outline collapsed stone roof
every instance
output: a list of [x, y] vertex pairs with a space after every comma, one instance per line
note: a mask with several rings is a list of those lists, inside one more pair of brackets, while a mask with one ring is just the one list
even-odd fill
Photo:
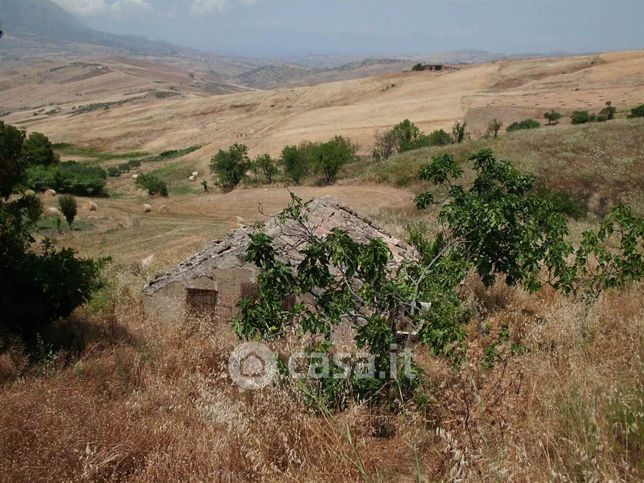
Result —
[[[416, 252], [412, 247], [387, 233], [372, 221], [361, 216], [349, 208], [330, 198], [320, 198], [310, 201], [306, 206], [307, 219], [304, 228], [292, 219], [280, 219], [279, 215], [272, 216], [263, 222], [263, 229], [273, 240], [273, 246], [278, 254], [283, 260], [295, 265], [302, 259], [298, 249], [303, 231], [308, 230], [323, 238], [334, 228], [342, 229], [357, 242], [365, 243], [374, 239], [382, 239], [392, 252], [392, 265], [398, 265], [403, 258], [416, 257]], [[254, 227], [241, 226], [222, 240], [214, 241], [167, 273], [159, 275], [147, 284], [143, 291], [147, 295], [152, 295], [163, 288], [177, 282], [184, 282], [206, 276], [215, 268], [222, 269], [247, 266], [255, 268], [244, 259], [250, 242], [250, 235], [255, 231]]]

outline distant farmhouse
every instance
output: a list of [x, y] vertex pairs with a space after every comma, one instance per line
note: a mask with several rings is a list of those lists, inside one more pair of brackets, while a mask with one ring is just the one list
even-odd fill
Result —
[[[258, 269], [255, 265], [246, 261], [246, 253], [254, 228], [243, 226], [234, 231], [225, 239], [211, 242], [207, 246], [172, 270], [153, 279], [143, 290], [144, 309], [147, 316], [169, 323], [180, 323], [192, 316], [206, 316], [217, 321], [228, 322], [238, 313], [237, 304], [242, 298], [256, 294]], [[329, 198], [312, 200], [307, 206], [306, 229], [323, 238], [335, 228], [343, 229], [356, 241], [365, 243], [373, 239], [382, 239], [392, 252], [392, 270], [404, 259], [416, 256], [414, 249], [387, 233], [373, 222], [362, 217], [350, 209]], [[302, 260], [297, 245], [304, 227], [292, 220], [285, 220], [276, 215], [264, 221], [264, 230], [273, 240], [273, 245], [282, 260], [295, 266]]]
[[441, 71], [445, 68], [444, 64], [430, 64], [418, 63], [411, 67], [412, 72], [413, 71]]

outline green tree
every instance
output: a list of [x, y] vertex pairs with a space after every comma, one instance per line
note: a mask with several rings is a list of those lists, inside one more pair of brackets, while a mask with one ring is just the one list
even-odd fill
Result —
[[464, 121], [456, 121], [452, 128], [452, 135], [455, 143], [459, 144], [463, 142], [465, 138], [466, 134], [466, 129], [467, 123]]
[[275, 175], [279, 172], [275, 160], [273, 160], [269, 154], [262, 154], [257, 156], [253, 163], [253, 167], [254, 171], [262, 174], [267, 180], [268, 184], [272, 184]]
[[398, 152], [405, 152], [416, 148], [419, 139], [422, 135], [422, 131], [414, 123], [407, 119], [392, 128], [392, 134], [395, 140], [395, 145]]
[[558, 122], [563, 116], [562, 114], [558, 112], [553, 109], [553, 110], [549, 111], [544, 114], [544, 118], [548, 121], [547, 125], [554, 125], [558, 123]]
[[310, 163], [302, 149], [295, 145], [288, 145], [283, 148], [281, 155], [281, 161], [284, 167], [285, 174], [296, 183], [298, 183], [308, 174], [310, 167]]
[[315, 170], [324, 175], [326, 184], [330, 184], [334, 182], [340, 169], [345, 165], [351, 162], [355, 159], [355, 154], [356, 148], [347, 137], [337, 136], [330, 141], [323, 143], [316, 147], [313, 155]]
[[65, 194], [58, 197], [58, 202], [60, 209], [64, 216], [71, 230], [73, 222], [77, 214], [77, 203], [76, 199], [73, 195]]
[[453, 140], [449, 133], [442, 129], [438, 129], [440, 130], [435, 130], [428, 135], [428, 142], [430, 146], [443, 146], [451, 144]]
[[574, 111], [571, 115], [571, 123], [575, 125], [587, 123], [596, 121], [596, 115], [591, 114], [587, 111]]
[[12, 193], [18, 182], [23, 179], [27, 166], [26, 162], [22, 156], [22, 148], [25, 138], [25, 132], [13, 126], [0, 121], [0, 196], [6, 198]]
[[527, 119], [520, 121], [512, 123], [506, 128], [507, 132], [511, 132], [519, 130], [535, 129], [541, 127], [541, 124], [537, 120], [531, 119]]
[[495, 118], [489, 122], [487, 129], [487, 135], [493, 135], [495, 139], [496, 138], [498, 137], [498, 133], [501, 128], [502, 128], [503, 124], [501, 121]]
[[54, 152], [52, 144], [46, 135], [38, 132], [32, 132], [23, 144], [23, 155], [27, 163], [31, 165], [54, 165], [60, 161], [59, 156]]
[[385, 160], [392, 156], [396, 148], [396, 135], [391, 129], [386, 131], [376, 133], [373, 151], [373, 158], [376, 160]]
[[20, 338], [28, 350], [35, 350], [38, 340], [47, 342], [48, 331], [53, 323], [68, 315], [77, 307], [88, 301], [92, 294], [102, 286], [100, 272], [105, 260], [79, 259], [71, 249], [56, 250], [47, 239], [37, 246], [34, 235], [43, 207], [36, 196], [9, 197], [24, 181], [26, 163], [18, 154], [22, 148], [20, 139], [24, 140], [24, 133], [0, 122], [0, 160], [2, 167], [0, 210], [0, 306], [0, 351], [4, 350], [12, 338]]
[[212, 173], [216, 174], [219, 184], [226, 189], [232, 189], [241, 182], [250, 166], [250, 159], [248, 155], [248, 147], [242, 144], [232, 144], [227, 151], [219, 150], [217, 154], [213, 156], [212, 160], [210, 164], [210, 169]]
[[146, 190], [150, 196], [159, 195], [166, 197], [169, 195], [167, 186], [165, 182], [156, 176], [151, 174], [141, 174], [136, 179], [135, 183], [138, 188]]
[[628, 115], [629, 119], [630, 118], [644, 117], [644, 103], [640, 105], [631, 109], [631, 111]]

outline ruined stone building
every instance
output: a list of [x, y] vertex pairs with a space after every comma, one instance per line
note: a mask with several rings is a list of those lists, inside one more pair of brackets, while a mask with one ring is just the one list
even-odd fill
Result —
[[[206, 315], [223, 322], [230, 321], [237, 313], [237, 305], [241, 298], [252, 295], [255, 291], [258, 268], [244, 259], [254, 228], [242, 226], [234, 231], [225, 239], [212, 242], [170, 271], [156, 277], [143, 290], [145, 311], [147, 316], [171, 323], [180, 323], [192, 314]], [[413, 248], [388, 234], [371, 221], [360, 216], [350, 209], [329, 198], [312, 200], [307, 206], [306, 228], [322, 238], [334, 228], [345, 230], [355, 241], [364, 243], [376, 238], [382, 239], [392, 251], [392, 264], [397, 265], [404, 257], [413, 256]], [[295, 265], [300, 261], [298, 251], [295, 246], [302, 229], [296, 222], [273, 216], [264, 221], [264, 231], [273, 238], [273, 245], [280, 257], [285, 261]]]

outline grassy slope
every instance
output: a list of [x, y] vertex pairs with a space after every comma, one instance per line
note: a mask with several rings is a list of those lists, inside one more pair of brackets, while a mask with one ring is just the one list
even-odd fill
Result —
[[458, 145], [422, 149], [395, 156], [385, 161], [368, 166], [363, 172], [353, 172], [364, 180], [401, 186], [409, 186], [415, 183], [420, 167], [436, 153], [445, 151], [451, 153], [458, 159], [464, 159], [469, 153], [484, 147], [490, 147], [502, 158], [510, 161], [525, 173], [535, 174], [547, 187], [565, 190], [588, 199], [591, 209], [603, 213], [605, 205], [624, 201], [634, 206], [639, 213], [644, 212], [644, 119], [623, 120], [576, 126], [555, 126], [500, 135], [498, 139], [482, 139]]
[[[406, 401], [402, 415], [361, 405], [330, 417], [318, 415], [303, 403], [296, 387], [287, 385], [256, 392], [240, 392], [226, 376], [228, 355], [238, 343], [225, 323], [215, 326], [197, 321], [171, 327], [146, 319], [140, 311], [141, 267], [129, 264], [112, 267], [111, 284], [95, 303], [62, 326], [74, 329], [88, 348], [79, 358], [51, 354], [40, 364], [30, 366], [19, 349], [0, 356], [0, 458], [0, 471], [7, 479], [102, 480], [157, 481], [161, 480], [380, 481], [572, 481], [641, 480], [644, 475], [644, 397], [641, 381], [644, 310], [641, 284], [606, 293], [592, 306], [575, 303], [545, 289], [534, 295], [499, 284], [487, 291], [473, 280], [471, 286], [479, 311], [469, 324], [468, 357], [458, 368], [419, 349], [418, 363], [428, 375], [416, 401]], [[643, 121], [617, 121], [602, 125], [548, 128], [445, 148], [460, 157], [487, 144], [524, 170], [538, 175], [550, 186], [635, 201], [641, 210]], [[352, 174], [366, 180], [411, 186], [418, 168], [437, 148], [406, 154], [365, 168], [356, 165]], [[116, 233], [126, 244], [149, 225], [148, 247], [163, 229], [170, 235], [160, 252], [181, 238], [166, 225], [154, 225], [149, 217], [144, 227]], [[508, 328], [511, 340], [495, 345], [493, 367], [489, 368], [489, 348], [497, 341], [502, 325]], [[219, 215], [214, 199], [186, 197], [182, 201], [201, 200], [201, 206]], [[392, 220], [399, 225], [418, 213], [408, 210]], [[365, 198], [359, 187], [345, 187]], [[242, 189], [231, 196], [251, 193]]]

